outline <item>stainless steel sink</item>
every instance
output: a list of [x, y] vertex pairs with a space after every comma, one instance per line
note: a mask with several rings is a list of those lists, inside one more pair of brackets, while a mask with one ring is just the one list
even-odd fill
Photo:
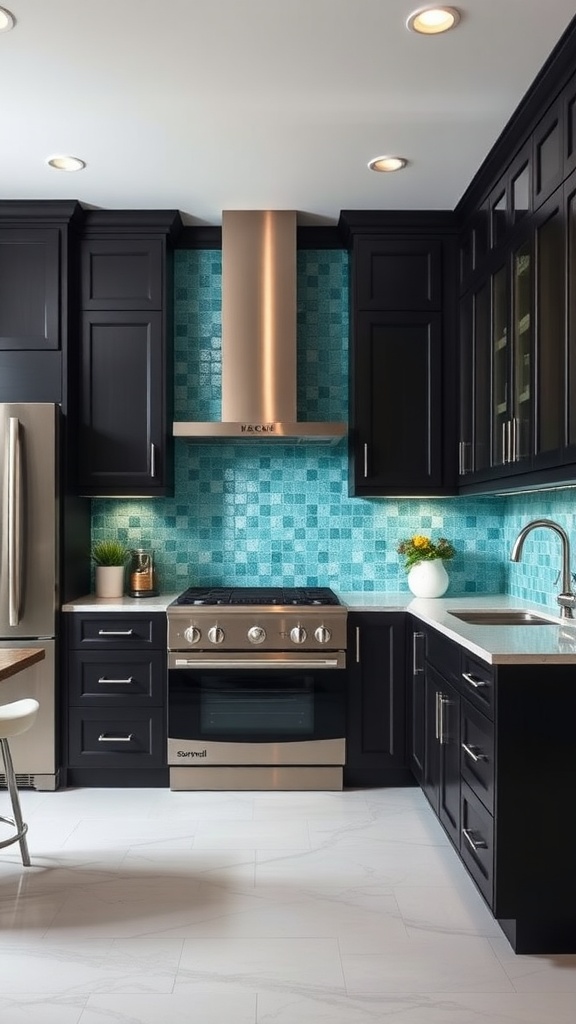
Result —
[[491, 609], [479, 610], [466, 610], [449, 612], [456, 618], [466, 623], [480, 625], [547, 625], [557, 626], [557, 623], [530, 611], [519, 609]]

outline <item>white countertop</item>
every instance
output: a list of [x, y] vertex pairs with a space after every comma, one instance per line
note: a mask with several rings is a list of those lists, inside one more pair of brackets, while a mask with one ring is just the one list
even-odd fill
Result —
[[[351, 612], [409, 612], [490, 664], [576, 664], [576, 620], [561, 620], [554, 610], [506, 595], [466, 596], [430, 599], [414, 598], [410, 593], [358, 592], [338, 592], [338, 596]], [[62, 610], [66, 612], [165, 612], [167, 607], [178, 595], [174, 593], [151, 598], [132, 598], [108, 599], [87, 595], [64, 605]], [[451, 610], [493, 609], [521, 608], [535, 612], [550, 619], [550, 625], [474, 625], [455, 619]]]

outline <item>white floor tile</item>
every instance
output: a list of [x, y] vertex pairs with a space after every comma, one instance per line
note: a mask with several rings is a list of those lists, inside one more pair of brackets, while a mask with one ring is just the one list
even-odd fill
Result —
[[167, 790], [70, 790], [24, 794], [33, 867], [24, 870], [15, 846], [0, 851], [0, 1024], [188, 1024], [192, 1018], [207, 1024], [459, 1024], [575, 1024], [576, 957], [516, 957], [452, 849], [419, 788], [385, 790], [349, 790], [342, 793], [173, 793]]

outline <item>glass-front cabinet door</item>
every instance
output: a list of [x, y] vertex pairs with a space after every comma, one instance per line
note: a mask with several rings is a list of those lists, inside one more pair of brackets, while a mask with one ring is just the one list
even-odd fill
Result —
[[533, 342], [532, 305], [532, 275], [531, 242], [527, 239], [516, 247], [512, 255], [512, 365], [511, 369], [512, 389], [512, 403], [510, 424], [507, 428], [507, 462], [515, 463], [527, 458], [531, 453], [532, 360]]
[[[541, 206], [536, 216], [535, 235], [536, 293], [536, 360], [537, 364], [536, 395], [535, 465], [556, 464], [566, 443], [566, 398], [565, 327], [566, 280], [565, 269], [565, 235], [563, 219], [562, 189]], [[576, 213], [573, 202], [568, 203], [568, 226]], [[568, 231], [568, 251], [569, 267], [573, 267], [573, 256], [570, 252], [570, 225]], [[568, 276], [569, 282], [573, 272], [572, 268]]]
[[510, 357], [509, 352], [507, 267], [503, 264], [492, 276], [492, 322], [491, 329], [492, 351], [492, 464], [498, 466], [508, 462], [509, 404], [509, 387]]

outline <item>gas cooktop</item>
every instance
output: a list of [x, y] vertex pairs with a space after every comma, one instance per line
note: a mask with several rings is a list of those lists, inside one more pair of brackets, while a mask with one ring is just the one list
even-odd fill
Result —
[[216, 587], [210, 588], [190, 587], [174, 601], [172, 605], [211, 606], [249, 606], [253, 605], [264, 606], [339, 606], [340, 602], [336, 595], [330, 588], [310, 587], [299, 588], [269, 587], [246, 588], [242, 587]]

